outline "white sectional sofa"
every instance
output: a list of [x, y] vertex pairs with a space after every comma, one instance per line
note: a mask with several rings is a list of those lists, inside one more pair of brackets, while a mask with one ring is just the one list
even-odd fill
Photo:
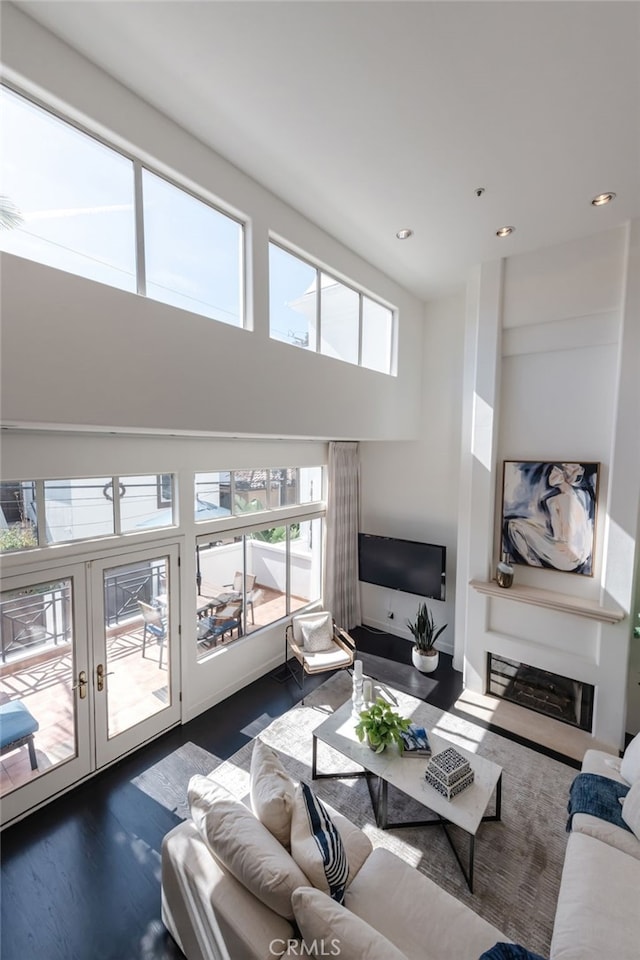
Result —
[[[322, 942], [322, 955], [332, 955], [332, 937], [339, 936], [341, 960], [477, 960], [483, 952], [508, 938], [412, 867], [384, 849], [373, 849], [365, 834], [330, 807], [328, 811], [341, 836], [350, 870], [342, 907], [319, 890], [310, 868], [306, 875], [286, 847], [290, 829], [293, 840], [292, 797], [286, 774], [275, 756], [276, 790], [268, 779], [266, 793], [254, 788], [254, 763], [252, 769], [252, 811], [211, 778], [193, 778], [190, 793], [192, 819], [182, 823], [165, 837], [162, 854], [162, 916], [165, 924], [189, 960], [269, 960], [281, 956], [300, 956], [298, 936]], [[634, 833], [586, 814], [576, 813], [569, 835], [549, 960], [637, 960], [640, 956], [640, 841]], [[582, 770], [624, 782], [618, 758], [592, 749], [585, 755]], [[207, 808], [222, 810], [215, 823], [207, 819]], [[269, 750], [262, 744], [253, 755]]]
[[[637, 960], [640, 956], [640, 839], [631, 831], [585, 813], [575, 813], [573, 819], [565, 859], [551, 945], [551, 960]], [[588, 750], [583, 760], [582, 772], [596, 774], [623, 783], [628, 783], [621, 773], [620, 759], [600, 751]]]
[[350, 871], [342, 907], [314, 886], [312, 865], [305, 875], [286, 848], [243, 803], [229, 793], [211, 777], [192, 777], [189, 794], [193, 819], [176, 826], [164, 839], [162, 854], [162, 918], [166, 926], [189, 960], [272, 960], [280, 956], [300, 956], [299, 928], [307, 943], [316, 941], [319, 955], [336, 955], [336, 949], [343, 960], [445, 960], [477, 960], [483, 952], [508, 938], [422, 874], [385, 849], [373, 849], [366, 835], [340, 814], [325, 805], [341, 837]]

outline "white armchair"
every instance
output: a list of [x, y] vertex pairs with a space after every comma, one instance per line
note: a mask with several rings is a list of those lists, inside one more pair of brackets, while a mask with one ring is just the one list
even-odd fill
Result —
[[[311, 613], [294, 615], [285, 632], [285, 666], [302, 691], [304, 700], [304, 682], [306, 676], [341, 669], [349, 669], [353, 664], [355, 656], [355, 641], [344, 629], [337, 627], [329, 611], [315, 611]], [[297, 661], [298, 667], [293, 669]]]

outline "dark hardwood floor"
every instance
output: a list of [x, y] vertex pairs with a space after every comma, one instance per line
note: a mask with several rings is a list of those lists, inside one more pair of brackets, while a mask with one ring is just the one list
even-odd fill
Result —
[[[174, 960], [182, 956], [160, 922], [160, 849], [163, 836], [180, 821], [180, 816], [136, 786], [135, 779], [152, 775], [154, 766], [168, 761], [183, 744], [193, 744], [225, 760], [300, 699], [300, 691], [292, 680], [281, 681], [282, 670], [266, 675], [187, 724], [173, 730], [3, 832], [2, 848], [0, 957], [4, 960]], [[401, 662], [410, 662], [410, 644], [400, 638], [357, 627], [352, 632], [361, 650]], [[461, 675], [452, 669], [451, 658], [441, 653], [440, 666], [432, 676], [438, 681], [428, 700], [447, 710], [461, 692]], [[326, 680], [326, 673], [306, 682], [306, 690]]]

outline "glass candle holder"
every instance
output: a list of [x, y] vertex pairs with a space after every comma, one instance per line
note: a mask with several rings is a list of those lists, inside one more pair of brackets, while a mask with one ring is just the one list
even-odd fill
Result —
[[513, 582], [514, 570], [513, 566], [504, 562], [498, 562], [496, 569], [496, 580], [499, 586], [503, 588], [507, 588], [511, 587]]

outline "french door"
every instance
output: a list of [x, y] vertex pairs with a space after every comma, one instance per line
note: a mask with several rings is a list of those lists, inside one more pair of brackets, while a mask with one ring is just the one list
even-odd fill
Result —
[[95, 713], [95, 754], [98, 767], [115, 759], [166, 729], [180, 720], [178, 617], [178, 547], [174, 545], [99, 560], [91, 564], [91, 595]]
[[4, 578], [0, 595], [0, 727], [3, 743], [0, 770], [0, 823], [5, 824], [83, 777], [93, 769], [93, 747], [90, 734], [92, 705], [90, 675], [85, 570], [84, 563], [56, 567], [54, 577], [41, 573]]
[[4, 825], [180, 721], [178, 543], [66, 564], [4, 577], [0, 597], [0, 823]]

